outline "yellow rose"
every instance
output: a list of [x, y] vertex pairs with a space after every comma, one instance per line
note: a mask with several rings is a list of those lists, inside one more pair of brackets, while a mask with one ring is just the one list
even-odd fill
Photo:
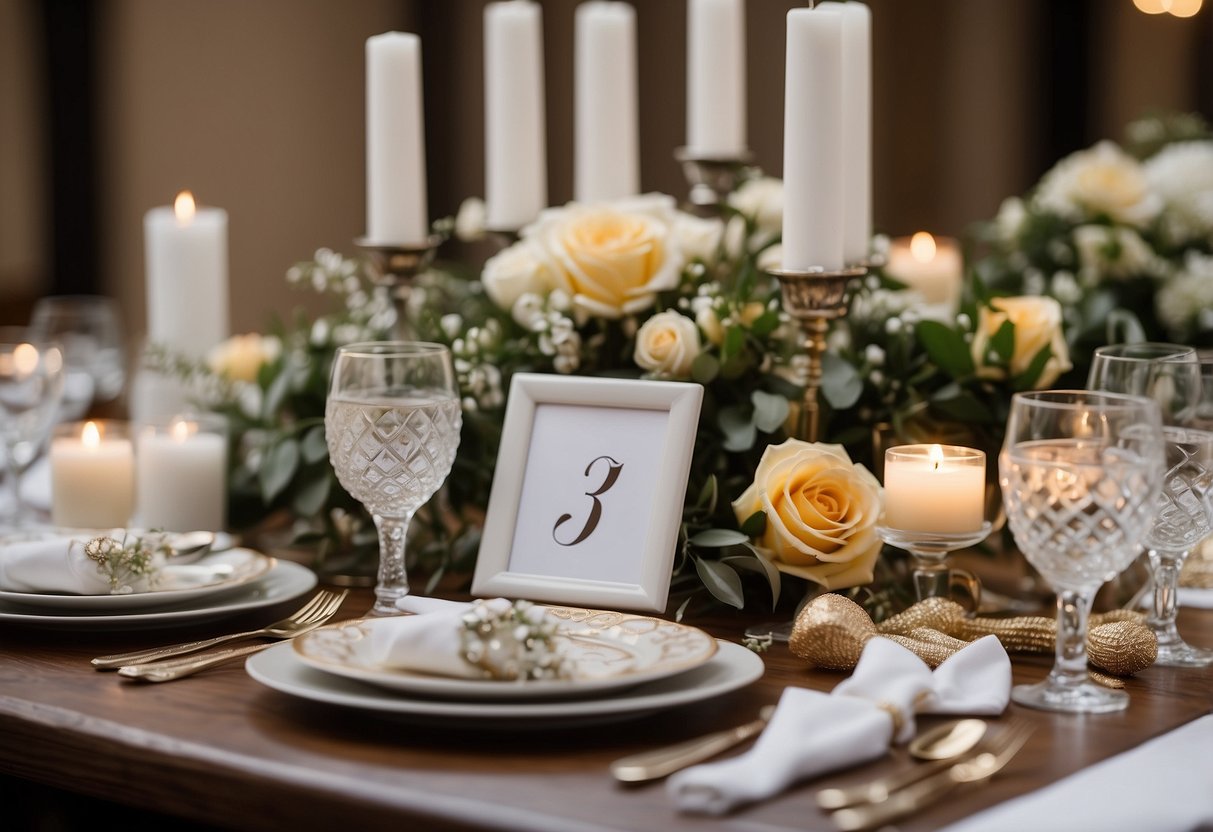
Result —
[[538, 220], [522, 232], [524, 239], [532, 240], [542, 248], [554, 264], [556, 284], [571, 294], [574, 307], [600, 318], [617, 318], [639, 312], [653, 305], [656, 293], [676, 288], [686, 257], [675, 225], [681, 220], [672, 198], [656, 195], [608, 203], [589, 205], [574, 204], [543, 212]]
[[1111, 142], [1104, 141], [1091, 148], [1074, 153], [1062, 160], [1042, 178], [1035, 199], [1038, 205], [1061, 216], [1076, 220], [1089, 216], [1106, 215], [1115, 221], [1141, 227], [1149, 223], [1161, 208], [1161, 201], [1151, 190], [1142, 165]]
[[281, 342], [275, 337], [252, 333], [233, 336], [214, 347], [207, 356], [207, 363], [212, 372], [231, 380], [250, 383], [256, 381], [259, 370], [264, 365], [276, 359], [281, 351]]
[[790, 439], [779, 445], [768, 447], [761, 458], [752, 485], [731, 505], [740, 523], [759, 510], [766, 515], [766, 527], [757, 545], [770, 554], [779, 570], [814, 581], [829, 590], [871, 583], [874, 566], [883, 545], [876, 531], [882, 508], [883, 490], [875, 477], [864, 466], [853, 463], [843, 446]]
[[653, 316], [642, 325], [637, 334], [634, 358], [637, 365], [644, 369], [667, 378], [689, 378], [692, 363], [701, 351], [699, 331], [695, 322], [675, 311], [666, 311]]
[[991, 307], [982, 307], [972, 346], [972, 357], [980, 375], [987, 378], [1000, 378], [1005, 374], [1000, 368], [987, 365], [986, 360], [990, 340], [1007, 320], [1011, 321], [1015, 328], [1013, 353], [1009, 365], [1011, 376], [1017, 376], [1026, 371], [1039, 352], [1046, 346], [1051, 347], [1052, 353], [1035, 384], [1035, 389], [1047, 389], [1062, 373], [1072, 368], [1062, 327], [1062, 308], [1054, 298], [1040, 296], [997, 297], [991, 301]]

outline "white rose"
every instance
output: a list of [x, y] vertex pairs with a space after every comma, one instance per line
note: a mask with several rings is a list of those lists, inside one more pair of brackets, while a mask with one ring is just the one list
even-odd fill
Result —
[[999, 237], [1005, 242], [1012, 243], [1018, 238], [1027, 217], [1026, 209], [1021, 199], [1017, 197], [1010, 197], [1003, 201], [998, 212], [995, 222]]
[[1189, 252], [1179, 273], [1165, 283], [1155, 296], [1155, 308], [1159, 319], [1167, 329], [1171, 337], [1181, 342], [1186, 341], [1193, 333], [1194, 328], [1209, 328], [1200, 318], [1213, 306], [1213, 255], [1204, 255], [1197, 252]]
[[1113, 143], [1104, 141], [1089, 149], [1074, 153], [1062, 160], [1043, 177], [1035, 195], [1035, 201], [1038, 206], [1068, 219], [1079, 221], [1085, 218], [1105, 215], [1117, 222], [1144, 227], [1160, 212], [1161, 200], [1151, 192], [1142, 166]]
[[695, 322], [675, 311], [667, 311], [656, 314], [642, 325], [637, 333], [634, 360], [639, 367], [661, 376], [671, 378], [689, 378], [692, 363], [701, 351], [700, 334]]
[[1130, 228], [1098, 225], [1084, 225], [1073, 230], [1073, 237], [1084, 279], [1089, 284], [1095, 284], [1103, 277], [1126, 278], [1142, 275], [1158, 275], [1166, 268], [1137, 232]]
[[756, 543], [771, 555], [779, 570], [814, 581], [830, 590], [870, 583], [883, 544], [876, 531], [882, 510], [883, 492], [879, 482], [863, 465], [853, 463], [843, 446], [788, 439], [783, 444], [767, 446], [756, 470], [753, 483], [732, 505], [739, 524], [760, 510], [766, 517], [766, 528]]
[[686, 258], [707, 261], [715, 260], [724, 232], [724, 226], [721, 220], [714, 218], [702, 218], [683, 213], [679, 215], [675, 222], [674, 227], [681, 249]]
[[511, 310], [519, 298], [528, 293], [542, 297], [558, 285], [554, 265], [541, 247], [530, 240], [521, 240], [491, 257], [484, 264], [481, 281], [487, 294], [502, 309]]
[[770, 177], [762, 177], [747, 180], [734, 192], [728, 196], [728, 203], [739, 212], [754, 221], [758, 228], [770, 234], [780, 234], [782, 229], [784, 196], [783, 182], [779, 179]]
[[1168, 145], [1145, 163], [1145, 176], [1151, 187], [1164, 202], [1163, 227], [1169, 238], [1177, 244], [1201, 239], [1213, 240], [1213, 141], [1189, 141]]
[[484, 201], [477, 197], [469, 197], [462, 202], [455, 217], [454, 228], [455, 236], [460, 240], [466, 242], [474, 242], [483, 239], [486, 233], [486, 206]]
[[1009, 367], [1011, 376], [1018, 376], [1027, 370], [1040, 351], [1046, 346], [1051, 347], [1051, 354], [1035, 384], [1034, 389], [1046, 389], [1063, 373], [1072, 368], [1063, 329], [1063, 318], [1061, 306], [1054, 298], [1042, 296], [994, 297], [989, 307], [980, 307], [978, 325], [971, 345], [972, 357], [980, 375], [987, 378], [999, 378], [1004, 374], [1001, 369], [987, 364], [986, 359], [990, 340], [1008, 319], [1014, 326], [1014, 345]]
[[573, 204], [543, 211], [537, 221], [521, 231], [524, 241], [531, 241], [542, 250], [553, 265], [554, 288], [559, 287], [571, 293], [574, 308], [599, 318], [618, 318], [645, 310], [653, 305], [656, 293], [676, 288], [686, 259], [674, 227], [680, 216], [671, 197], [660, 195], [649, 195], [631, 199], [599, 204]]

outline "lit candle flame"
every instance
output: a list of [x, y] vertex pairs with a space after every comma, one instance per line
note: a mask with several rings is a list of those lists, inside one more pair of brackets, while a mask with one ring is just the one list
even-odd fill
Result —
[[910, 246], [911, 254], [915, 260], [921, 263], [929, 263], [935, 259], [937, 247], [933, 236], [929, 233], [920, 231], [914, 234], [911, 239]]
[[190, 191], [186, 190], [178, 194], [174, 203], [174, 212], [178, 223], [184, 225], [190, 223], [194, 218], [196, 211], [196, 207], [194, 197]]
[[170, 431], [174, 441], [183, 442], [191, 436], [195, 431], [195, 426], [191, 423], [183, 420], [179, 420], [172, 423]]
[[96, 423], [92, 421], [88, 421], [85, 425], [82, 431], [82, 442], [85, 447], [90, 449], [94, 449], [98, 447], [100, 443], [100, 432]]
[[930, 446], [928, 453], [928, 459], [931, 464], [933, 470], [938, 470], [944, 459], [944, 455], [941, 444], [934, 444]]

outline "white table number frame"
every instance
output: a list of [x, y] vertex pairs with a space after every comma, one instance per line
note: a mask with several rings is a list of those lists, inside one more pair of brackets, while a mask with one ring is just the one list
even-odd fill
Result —
[[703, 392], [700, 384], [521, 374], [512, 378], [498, 459], [472, 589], [478, 597], [497, 596], [601, 608], [665, 611]]

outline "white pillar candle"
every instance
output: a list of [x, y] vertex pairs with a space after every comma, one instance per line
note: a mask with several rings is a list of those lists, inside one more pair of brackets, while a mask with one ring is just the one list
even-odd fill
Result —
[[926, 232], [919, 232], [910, 237], [891, 239], [887, 265], [883, 268], [887, 276], [905, 284], [909, 288], [919, 293], [930, 309], [925, 310], [946, 318], [954, 315], [958, 305], [963, 281], [963, 261], [958, 240], [946, 237], [934, 237]]
[[985, 454], [980, 450], [959, 446], [922, 444], [897, 446], [886, 450], [884, 469], [885, 526], [898, 530], [931, 533], [964, 533], [980, 530], [984, 522], [985, 488]]
[[687, 153], [693, 157], [736, 159], [747, 152], [746, 113], [745, 21], [743, 0], [688, 0], [688, 69]]
[[415, 34], [390, 32], [368, 38], [366, 42], [367, 238], [372, 244], [423, 245], [430, 235], [426, 191], [421, 53], [420, 39]]
[[843, 14], [843, 48], [842, 99], [844, 103], [842, 171], [843, 183], [843, 257], [846, 264], [864, 263], [869, 257], [872, 232], [871, 129], [872, 112], [871, 51], [871, 17], [869, 8], [865, 3], [853, 2], [837, 3]]
[[85, 423], [72, 423], [60, 426], [52, 440], [49, 453], [52, 489], [52, 523], [56, 526], [93, 529], [126, 527], [132, 517], [134, 505], [134, 457], [131, 443], [121, 423], [89, 421]]
[[141, 428], [136, 443], [137, 518], [140, 525], [146, 528], [170, 531], [221, 530], [226, 526], [226, 470], [227, 444], [222, 422], [216, 418], [191, 416]]
[[542, 16], [540, 5], [530, 0], [510, 0], [487, 4], [484, 12], [486, 141], [486, 224], [492, 230], [514, 231], [531, 222], [547, 204], [547, 191]]
[[575, 15], [575, 150], [574, 193], [576, 201], [589, 202], [636, 196], [640, 191], [635, 10], [629, 4], [612, 0], [592, 0], [578, 6]]
[[218, 208], [196, 206], [193, 196], [187, 191], [180, 193], [173, 206], [162, 206], [149, 210], [144, 219], [147, 296], [148, 338], [152, 342], [198, 358], [229, 335], [228, 288], [228, 221], [226, 212]]
[[793, 9], [787, 13], [787, 34], [784, 147], [784, 211], [782, 244], [783, 268], [794, 270], [822, 269], [837, 270], [843, 266], [843, 181], [841, 160], [843, 141], [842, 63], [842, 12], [836, 8]]

